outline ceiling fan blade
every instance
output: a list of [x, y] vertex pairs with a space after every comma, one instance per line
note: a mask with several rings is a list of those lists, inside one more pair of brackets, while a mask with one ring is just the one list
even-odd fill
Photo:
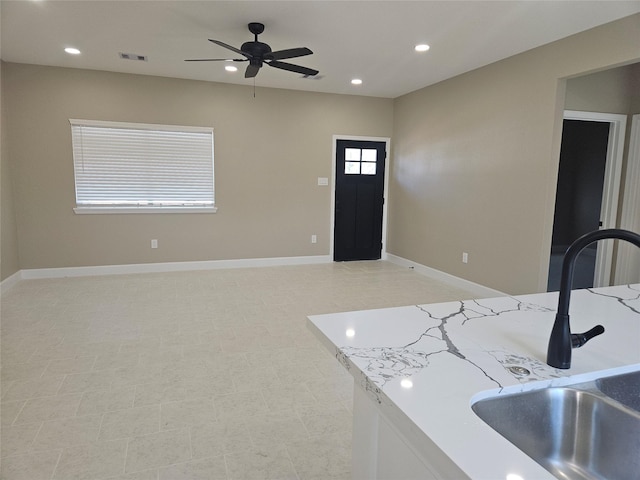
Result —
[[248, 58], [251, 58], [251, 56], [243, 51], [225, 43], [217, 40], [211, 39], [207, 39], [211, 42], [228, 49], [235, 52]]
[[268, 65], [277, 68], [297, 73], [304, 75], [311, 76], [317, 75], [320, 71], [284, 62], [277, 61], [273, 61], [267, 62]]
[[237, 62], [245, 62], [249, 60], [247, 59], [186, 59], [183, 61], [192, 62], [197, 62], [216, 61]]
[[256, 76], [260, 68], [257, 65], [249, 64], [245, 72], [245, 78], [252, 78]]
[[311, 50], [305, 47], [295, 48], [277, 51], [269, 53], [265, 57], [272, 60], [279, 60], [309, 55], [314, 53]]

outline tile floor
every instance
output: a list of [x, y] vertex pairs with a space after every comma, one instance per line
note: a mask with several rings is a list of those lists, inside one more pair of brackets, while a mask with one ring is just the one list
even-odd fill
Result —
[[1, 298], [1, 479], [51, 480], [310, 479], [350, 479], [352, 379], [307, 329], [305, 315], [464, 299], [474, 296], [387, 262], [356, 262], [348, 263], [21, 281]]

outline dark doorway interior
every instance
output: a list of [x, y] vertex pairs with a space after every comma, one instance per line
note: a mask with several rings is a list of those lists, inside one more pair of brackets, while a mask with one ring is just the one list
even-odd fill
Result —
[[[601, 224], [600, 218], [610, 123], [604, 122], [573, 120], [564, 120], [563, 127], [553, 231], [548, 287], [548, 291], [555, 291], [559, 289], [562, 258], [569, 245], [583, 234], [598, 229]], [[597, 245], [592, 245], [584, 250], [579, 256], [574, 275], [573, 288], [588, 288], [593, 287], [596, 259]]]

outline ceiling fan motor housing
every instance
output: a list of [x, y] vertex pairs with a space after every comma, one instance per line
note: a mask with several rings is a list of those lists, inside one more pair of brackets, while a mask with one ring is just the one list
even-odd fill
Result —
[[256, 57], [264, 60], [265, 55], [269, 54], [272, 50], [270, 46], [264, 43], [256, 41], [251, 42], [246, 42], [241, 45], [241, 50], [246, 53], [252, 57]]

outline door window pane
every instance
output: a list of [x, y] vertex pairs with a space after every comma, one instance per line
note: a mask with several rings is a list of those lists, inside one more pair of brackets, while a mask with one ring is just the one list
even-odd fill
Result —
[[362, 149], [362, 156], [361, 160], [364, 162], [376, 162], [377, 156], [377, 150], [375, 149]]
[[375, 175], [376, 173], [376, 163], [370, 162], [362, 162], [361, 167], [361, 173], [364, 175]]
[[345, 174], [360, 174], [360, 162], [354, 162], [349, 161], [345, 162]]
[[350, 161], [360, 161], [360, 151], [362, 150], [355, 148], [346, 148], [345, 151], [345, 160]]
[[360, 174], [365, 175], [376, 175], [377, 149], [345, 148], [345, 174], [349, 174], [356, 175]]

